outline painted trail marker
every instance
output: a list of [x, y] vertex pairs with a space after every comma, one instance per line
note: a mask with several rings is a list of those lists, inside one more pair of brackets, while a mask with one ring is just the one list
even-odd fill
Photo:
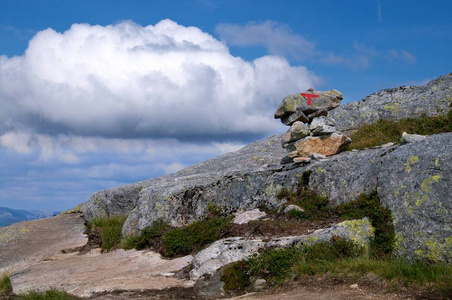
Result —
[[311, 105], [312, 101], [312, 98], [316, 98], [320, 96], [316, 94], [302, 93], [300, 93], [301, 95], [302, 96], [306, 98], [307, 98], [307, 104], [310, 105]]

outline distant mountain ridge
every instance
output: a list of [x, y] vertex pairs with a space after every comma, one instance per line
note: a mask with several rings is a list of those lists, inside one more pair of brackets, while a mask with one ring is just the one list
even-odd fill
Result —
[[60, 212], [47, 212], [32, 210], [28, 211], [24, 210], [18, 210], [12, 209], [5, 207], [0, 207], [0, 227], [8, 226], [15, 223], [19, 222], [32, 220], [46, 218], [54, 216]]

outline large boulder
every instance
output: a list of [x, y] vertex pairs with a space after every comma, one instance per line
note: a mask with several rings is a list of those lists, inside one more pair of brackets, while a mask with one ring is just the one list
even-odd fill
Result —
[[347, 103], [334, 109], [329, 112], [329, 116], [334, 118], [337, 122], [337, 129], [341, 131], [347, 131], [357, 129], [363, 125], [372, 123], [380, 119], [391, 120], [397, 120], [403, 118], [414, 117], [418, 117], [422, 115], [433, 116], [445, 114], [452, 108], [452, 73], [440, 77], [431, 81], [424, 86], [403, 86], [395, 88], [382, 90], [376, 93], [370, 95], [359, 101]]
[[289, 153], [289, 157], [308, 157], [315, 153], [327, 156], [333, 155], [345, 150], [351, 141], [348, 137], [343, 134], [337, 133], [332, 133], [332, 134], [321, 136], [309, 136], [294, 143], [295, 151]]
[[311, 234], [300, 236], [293, 236], [271, 239], [272, 240], [252, 239], [245, 239], [241, 237], [237, 237], [218, 240], [194, 256], [192, 263], [193, 268], [190, 272], [190, 279], [194, 281], [205, 275], [212, 275], [223, 266], [238, 261], [248, 258], [258, 253], [260, 249], [271, 248], [284, 248], [296, 245], [309, 245], [322, 242], [330, 241], [333, 236], [343, 238], [352, 241], [365, 249], [369, 247], [370, 240], [373, 236], [373, 229], [368, 218], [358, 220], [345, 221], [328, 228], [318, 230]]
[[81, 207], [85, 220], [91, 220], [96, 217], [102, 217], [114, 215], [127, 215], [136, 207], [139, 199], [146, 197], [144, 191], [148, 188], [147, 196], [153, 191], [164, 200], [168, 200], [173, 191], [186, 191], [193, 187], [200, 186], [220, 180], [224, 180], [224, 177], [237, 173], [257, 170], [263, 166], [275, 164], [279, 163], [281, 157], [285, 155], [285, 150], [281, 148], [280, 143], [282, 134], [272, 136], [248, 145], [237, 151], [225, 154], [216, 158], [199, 163], [175, 173], [160, 177], [132, 184], [112, 188], [94, 193]]
[[311, 99], [311, 103], [308, 103], [308, 98], [303, 96], [302, 93], [294, 94], [285, 97], [278, 108], [274, 115], [275, 119], [281, 119], [281, 122], [289, 126], [296, 121], [308, 122], [307, 114], [315, 114], [312, 116], [318, 116], [340, 105], [343, 98], [342, 93], [336, 90], [320, 91], [309, 90], [306, 94], [314, 94], [319, 96]]
[[382, 203], [390, 208], [394, 218], [394, 223], [397, 236], [397, 254], [404, 257], [415, 259], [452, 262], [452, 197], [451, 193], [452, 181], [452, 133], [427, 136], [424, 140], [404, 145], [398, 148], [383, 158], [380, 172], [378, 176], [378, 194]]

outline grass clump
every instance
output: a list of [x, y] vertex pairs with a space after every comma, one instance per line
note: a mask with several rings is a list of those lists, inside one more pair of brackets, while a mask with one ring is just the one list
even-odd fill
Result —
[[163, 250], [164, 256], [173, 257], [187, 255], [191, 253], [199, 251], [207, 245], [215, 241], [219, 238], [221, 232], [232, 218], [216, 217], [195, 222], [185, 227], [171, 229], [164, 234], [162, 238]]
[[76, 300], [80, 299], [80, 298], [70, 295], [67, 293], [63, 291], [59, 291], [55, 289], [50, 289], [50, 290], [39, 292], [35, 291], [31, 291], [26, 294], [19, 295], [14, 299], [23, 300]]
[[0, 280], [0, 296], [7, 296], [11, 295], [13, 290], [11, 280], [9, 274], [8, 274], [4, 273], [6, 274], [1, 275]]
[[452, 296], [452, 266], [444, 263], [431, 264], [417, 261], [411, 262], [389, 257], [379, 258], [367, 255], [364, 249], [345, 239], [334, 237], [331, 241], [282, 249], [272, 249], [264, 251], [258, 256], [231, 264], [224, 270], [221, 279], [224, 283], [225, 290], [242, 293], [250, 290], [254, 280], [258, 278], [264, 278], [269, 286], [278, 286], [290, 280], [298, 280], [316, 276], [322, 277], [327, 273], [329, 277], [355, 281], [371, 273], [389, 281], [395, 287], [413, 287], [415, 291], [422, 287], [437, 296], [446, 298]]
[[323, 266], [325, 264], [330, 265], [340, 259], [359, 256], [364, 251], [350, 241], [339, 238], [335, 238], [328, 242], [323, 242], [308, 246], [304, 245], [300, 246], [281, 249], [272, 249], [264, 251], [259, 255], [244, 261], [237, 262], [229, 266], [224, 272], [221, 279], [225, 284], [225, 289], [239, 291], [243, 291], [251, 286], [252, 278], [264, 278], [270, 286], [275, 286], [279, 285], [289, 278], [305, 273], [310, 275], [317, 274], [320, 268], [321, 272], [325, 272], [328, 268]]
[[380, 201], [376, 192], [374, 192], [368, 195], [362, 194], [355, 200], [341, 205], [336, 208], [337, 213], [341, 216], [342, 219], [360, 219], [366, 217], [370, 219], [372, 225], [375, 229], [374, 236], [370, 243], [371, 249], [371, 255], [378, 257], [389, 256], [393, 252], [395, 241], [395, 232], [392, 215], [390, 209], [381, 205]]
[[361, 149], [375, 146], [391, 142], [399, 142], [403, 132], [414, 134], [429, 135], [452, 131], [452, 109], [446, 115], [429, 117], [425, 115], [417, 118], [405, 118], [395, 121], [390, 121], [381, 119], [369, 125], [365, 125], [360, 128], [351, 134], [352, 143], [350, 144], [349, 149]]
[[300, 183], [298, 186], [296, 191], [292, 192], [282, 188], [277, 197], [279, 199], [286, 199], [288, 204], [293, 204], [303, 208], [304, 212], [292, 210], [289, 211], [289, 216], [298, 219], [305, 219], [313, 221], [318, 220], [323, 220], [331, 217], [334, 213], [334, 212], [329, 205], [329, 199], [318, 194], [313, 191], [309, 190], [307, 184]]
[[112, 216], [108, 217], [101, 217], [93, 219], [93, 221], [87, 223], [88, 233], [95, 233], [100, 234], [102, 240], [101, 245], [102, 250], [107, 252], [121, 247], [121, 236], [122, 228], [127, 216]]
[[210, 217], [203, 220], [195, 222], [187, 226], [178, 228], [174, 228], [167, 224], [161, 220], [156, 221], [150, 226], [144, 229], [139, 237], [129, 237], [123, 240], [123, 247], [126, 249], [134, 248], [140, 250], [140, 249], [149, 248], [159, 252], [164, 256], [169, 257], [177, 257], [187, 255], [202, 249], [207, 245], [219, 239], [221, 234], [228, 224], [231, 218], [221, 217]]

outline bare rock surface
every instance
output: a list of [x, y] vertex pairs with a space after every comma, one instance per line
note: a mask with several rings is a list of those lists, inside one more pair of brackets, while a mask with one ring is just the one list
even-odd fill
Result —
[[47, 258], [62, 252], [60, 250], [82, 246], [87, 243], [87, 237], [83, 234], [84, 230], [84, 220], [77, 214], [61, 214], [57, 216], [45, 219], [16, 223], [9, 226], [0, 228], [0, 273], [6, 270], [11, 271], [20, 270], [32, 264], [41, 262]]
[[97, 293], [112, 292], [116, 290], [159, 290], [176, 287], [188, 287], [193, 286], [191, 282], [173, 277], [174, 273], [187, 266], [192, 260], [191, 256], [170, 260], [165, 260], [157, 253], [132, 250], [127, 251], [118, 250], [102, 254], [97, 250], [84, 255], [71, 254], [55, 256], [51, 260], [33, 265], [11, 277], [15, 293], [20, 293], [32, 290], [46, 290], [52, 288], [56, 288], [81, 297], [88, 297]]
[[370, 95], [361, 100], [344, 104], [330, 111], [328, 115], [337, 121], [337, 129], [341, 131], [348, 131], [359, 128], [363, 125], [372, 123], [380, 119], [391, 120], [396, 120], [409, 117], [413, 118], [423, 115], [432, 116], [446, 114], [451, 109], [452, 97], [452, 73], [451, 73], [432, 80], [424, 86], [402, 86], [389, 89], [385, 89]]
[[[158, 253], [131, 250], [127, 251], [119, 250], [103, 254], [98, 249], [84, 255], [80, 255], [70, 250], [85, 245], [88, 240], [83, 233], [85, 229], [83, 219], [77, 214], [62, 214], [55, 217], [39, 220], [17, 223], [7, 227], [0, 228], [0, 275], [4, 272], [10, 273], [14, 292], [19, 293], [26, 292], [30, 290], [43, 290], [51, 288], [56, 288], [77, 295], [86, 297], [96, 293], [109, 292], [120, 289], [135, 290], [157, 290], [171, 288], [184, 288], [189, 287], [193, 284], [186, 280], [175, 278], [174, 273], [187, 266], [192, 260], [191, 255], [172, 260], [162, 259]], [[65, 254], [61, 251], [65, 250], [70, 253]]]

